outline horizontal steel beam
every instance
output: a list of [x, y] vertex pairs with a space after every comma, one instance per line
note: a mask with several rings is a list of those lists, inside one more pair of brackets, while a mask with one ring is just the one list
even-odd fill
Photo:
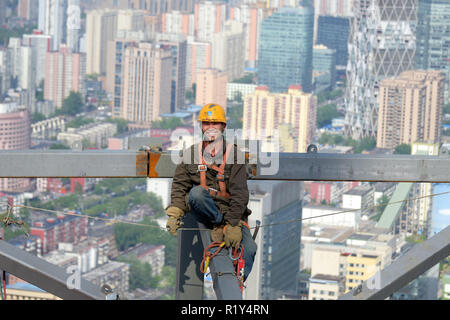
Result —
[[[28, 253], [4, 241], [0, 240], [0, 270], [4, 270], [62, 299], [75, 300], [104, 300], [108, 297], [102, 291], [100, 287], [82, 278], [79, 279], [79, 290], [77, 287], [77, 281], [72, 281], [72, 277], [76, 276], [65, 272], [67, 271], [38, 257]], [[71, 289], [68, 284], [72, 284], [75, 288]]]
[[0, 177], [130, 177], [145, 176], [147, 171], [137, 172], [137, 158], [145, 153], [134, 151], [79, 151], [57, 150], [44, 151], [40, 150], [26, 150], [22, 151], [0, 151]]
[[[450, 182], [450, 156], [374, 155], [346, 154], [262, 153], [257, 157], [250, 154], [250, 163], [254, 163], [249, 169], [252, 179], [259, 180], [290, 180], [313, 181], [347, 181], [426, 182]], [[53, 150], [49, 151], [31, 150], [23, 151], [0, 151], [0, 177], [98, 177], [103, 178], [126, 177], [135, 177], [168, 178], [172, 177], [176, 166], [170, 153], [158, 153], [138, 151], [113, 151], [109, 150], [95, 151], [67, 151]]]
[[339, 300], [381, 300], [385, 299], [395, 292], [406, 286], [406, 285], [431, 268], [450, 255], [450, 225], [431, 238], [421, 243], [417, 244], [387, 267], [377, 273], [370, 279], [339, 298]]

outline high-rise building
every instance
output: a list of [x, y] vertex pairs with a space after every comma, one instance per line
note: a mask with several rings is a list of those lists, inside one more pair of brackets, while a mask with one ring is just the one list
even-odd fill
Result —
[[264, 20], [261, 24], [260, 42], [258, 64], [258, 84], [268, 86], [272, 92], [286, 92], [291, 84], [300, 84], [305, 92], [311, 92], [312, 88], [313, 35], [314, 17], [314, 9], [309, 6], [302, 6], [297, 8], [290, 8], [286, 7], [282, 8]]
[[313, 48], [313, 69], [314, 89], [316, 92], [321, 90], [321, 88], [333, 89], [336, 81], [336, 50], [328, 48], [323, 45], [315, 45]]
[[80, 92], [84, 98], [85, 90], [86, 60], [86, 55], [83, 53], [72, 53], [67, 46], [61, 46], [60, 50], [55, 52], [47, 52], [44, 88], [44, 99], [53, 101], [56, 108], [61, 108], [65, 98], [69, 96], [71, 91]]
[[21, 89], [26, 90], [25, 99], [25, 105], [30, 108], [35, 104], [36, 79], [37, 75], [37, 58], [36, 51], [33, 47], [27, 46], [22, 46], [20, 47], [18, 63], [19, 61], [18, 70], [19, 70], [18, 77], [18, 85]]
[[81, 13], [80, 0], [68, 0], [67, 13], [67, 22], [65, 26], [66, 30], [66, 45], [74, 52], [80, 52], [79, 42], [80, 40], [81, 18]]
[[12, 72], [12, 63], [11, 54], [10, 50], [6, 49], [0, 49], [0, 97], [2, 97], [7, 91], [7, 90], [11, 88]]
[[[31, 133], [29, 113], [26, 108], [20, 107], [15, 103], [4, 103], [0, 105], [0, 150], [22, 150], [29, 149], [31, 145]], [[30, 186], [30, 179], [24, 178], [0, 178], [0, 191], [9, 192], [22, 192], [27, 190]]]
[[354, 16], [351, 20], [349, 43], [349, 59], [347, 67], [346, 110], [344, 130], [346, 135], [357, 139], [368, 136], [375, 136], [377, 128], [378, 96], [378, 90], [381, 79], [398, 76], [401, 72], [414, 69], [414, 58], [416, 46], [417, 0], [397, 0], [387, 1], [365, 0], [354, 0]]
[[226, 88], [228, 80], [227, 74], [216, 69], [209, 68], [211, 69], [201, 69], [197, 72], [196, 91], [196, 101], [195, 99], [197, 105], [204, 105], [210, 103], [215, 103], [220, 105], [226, 108], [227, 102], [226, 92]]
[[10, 50], [11, 60], [11, 75], [12, 77], [17, 79], [19, 77], [20, 71], [20, 59], [21, 55], [20, 53], [22, 44], [20, 43], [22, 42], [20, 38], [11, 37], [9, 40], [8, 47], [9, 52]]
[[445, 76], [439, 71], [433, 70], [423, 71], [414, 70], [412, 71], [406, 71], [394, 78], [387, 78], [381, 81], [379, 92], [378, 129], [377, 136], [377, 147], [382, 148], [394, 148], [398, 145], [403, 144], [410, 144], [414, 142], [423, 142], [434, 143], [439, 142], [442, 118], [442, 111], [444, 99], [444, 88]]
[[168, 33], [183, 34], [187, 36], [194, 36], [194, 14], [177, 11], [173, 11], [171, 12], [162, 14], [162, 19], [161, 23], [162, 33]]
[[[263, 183], [255, 181], [248, 181], [250, 196], [248, 208], [253, 212], [248, 218], [250, 226], [254, 226], [258, 219], [264, 227], [260, 229], [256, 238], [258, 248], [252, 270], [247, 280], [250, 285], [244, 289], [243, 298], [249, 300], [277, 299], [284, 295], [295, 295], [296, 287], [295, 280], [300, 269], [302, 200], [304, 189], [303, 182], [266, 181]], [[290, 221], [290, 223], [279, 223], [285, 221]]]
[[36, 22], [37, 22], [38, 18], [38, 13], [39, 1], [33, 0], [19, 0], [17, 10], [17, 14], [18, 16], [27, 20], [32, 20]]
[[186, 79], [187, 57], [187, 40], [185, 35], [181, 34], [158, 33], [156, 37], [157, 42], [163, 45], [170, 47], [172, 54], [173, 64], [171, 74], [171, 113], [184, 108], [185, 104], [186, 90]]
[[290, 124], [292, 132], [292, 137], [295, 141], [295, 145], [293, 150], [284, 150], [287, 152], [306, 152], [308, 146], [314, 138], [316, 126], [317, 98], [311, 94], [303, 92], [299, 85], [292, 85], [286, 93], [271, 93], [268, 88], [263, 86], [257, 87], [254, 93], [244, 97], [243, 124], [243, 129], [244, 139], [260, 140], [267, 137], [276, 136], [276, 132], [282, 124]]
[[421, 69], [432, 69], [439, 70], [444, 73], [446, 79], [445, 100], [449, 101], [450, 62], [450, 20], [448, 14], [450, 11], [450, 0], [418, 0], [418, 7], [417, 45], [416, 54], [416, 68]]
[[261, 8], [251, 6], [247, 4], [240, 4], [239, 6], [230, 8], [230, 19], [233, 20], [244, 23], [245, 45], [245, 55], [246, 67], [255, 68], [257, 63], [258, 55], [259, 43], [260, 35], [261, 23], [265, 15], [267, 15], [267, 11]]
[[218, 69], [227, 73], [228, 79], [230, 82], [243, 76], [245, 65], [245, 38], [243, 24], [235, 21], [227, 21], [223, 26], [223, 30], [217, 33], [213, 36], [211, 41], [212, 45], [212, 67]]
[[5, 1], [1, 1], [0, 4], [0, 25], [3, 25], [5, 21], [6, 17], [7, 9], [7, 2]]
[[106, 85], [105, 90], [113, 95], [112, 115], [115, 117], [120, 117], [122, 101], [123, 89], [122, 85], [123, 81], [123, 69], [124, 57], [125, 49], [130, 45], [137, 46], [138, 41], [126, 39], [120, 39], [116, 39], [108, 42], [108, 49], [106, 75]]
[[209, 1], [203, 1], [195, 4], [194, 14], [195, 18], [194, 19], [196, 35], [197, 39], [201, 41], [209, 41], [213, 38], [214, 34], [223, 31], [223, 26], [226, 20], [226, 7], [225, 3]]
[[117, 30], [123, 30], [134, 31], [145, 30], [145, 22], [144, 20], [145, 12], [141, 10], [119, 10], [117, 14]]
[[342, 66], [346, 66], [348, 61], [348, 41], [350, 29], [350, 19], [347, 17], [323, 16], [318, 16], [318, 23], [316, 43], [325, 45], [330, 49], [336, 50], [336, 65]]
[[[158, 15], [162, 13], [170, 12], [174, 11], [191, 12], [193, 11], [194, 7], [195, 0], [129, 0], [128, 3], [128, 8], [139, 9], [148, 11], [152, 15]], [[113, 0], [107, 0], [112, 2]], [[115, 1], [117, 4], [117, 0], [114, 0]]]
[[186, 89], [191, 89], [193, 85], [197, 80], [197, 72], [201, 69], [207, 68], [211, 68], [212, 54], [212, 49], [211, 43], [207, 42], [201, 42], [195, 41], [193, 37], [188, 37], [188, 45], [187, 60], [190, 64], [186, 68]]
[[169, 46], [159, 45], [141, 42], [136, 46], [130, 46], [125, 49], [123, 68], [123, 85], [121, 117], [127, 120], [140, 124], [149, 126], [151, 122], [159, 119], [160, 114], [169, 113], [170, 109], [171, 84], [172, 56], [171, 50]]
[[66, 26], [67, 22], [67, 12], [68, 0], [39, 0], [39, 11], [38, 28], [44, 32], [44, 34], [52, 36], [52, 50], [55, 51], [59, 50], [59, 46], [67, 41], [67, 30]]
[[31, 34], [27, 34], [23, 35], [22, 45], [33, 48], [33, 52], [34, 58], [32, 62], [36, 69], [35, 84], [37, 86], [39, 86], [40, 82], [44, 80], [46, 67], [46, 55], [48, 51], [51, 51], [51, 36], [42, 34], [42, 31], [36, 31]]
[[106, 74], [107, 54], [107, 47], [108, 41], [114, 40], [117, 30], [117, 12], [112, 10], [108, 10], [95, 10], [87, 13], [86, 22], [86, 49], [87, 61], [86, 74], [97, 74], [102, 75]]
[[352, 14], [353, 0], [314, 0], [314, 7], [316, 15], [323, 15], [344, 16], [351, 16]]

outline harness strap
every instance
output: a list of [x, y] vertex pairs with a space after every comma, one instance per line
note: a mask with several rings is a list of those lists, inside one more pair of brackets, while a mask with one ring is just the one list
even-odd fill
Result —
[[[202, 152], [202, 142], [200, 142], [198, 149], [200, 165], [199, 164], [200, 180], [200, 185], [206, 190], [213, 196], [217, 196], [218, 195], [224, 198], [230, 198], [230, 194], [226, 190], [224, 171], [227, 159], [231, 151], [233, 144], [228, 144], [223, 160], [219, 167], [212, 165], [208, 165], [204, 160]], [[216, 190], [207, 186], [206, 179], [206, 174], [207, 168], [213, 169], [213, 170], [217, 171], [217, 177], [219, 185], [219, 191]]]

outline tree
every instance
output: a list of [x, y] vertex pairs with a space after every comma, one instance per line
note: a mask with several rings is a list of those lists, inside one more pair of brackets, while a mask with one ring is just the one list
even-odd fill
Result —
[[71, 127], [74, 128], [78, 128], [84, 125], [86, 125], [90, 123], [94, 122], [94, 120], [90, 118], [76, 117], [76, 118], [69, 122], [66, 126], [67, 128]]
[[240, 78], [232, 81], [234, 82], [232, 83], [252, 84], [254, 83], [254, 75], [250, 73], [247, 74]]
[[446, 114], [450, 114], [450, 103], [448, 103], [444, 105], [443, 108], [443, 113]]
[[120, 258], [117, 260], [131, 264], [130, 265], [129, 273], [130, 272], [129, 280], [129, 284], [130, 290], [134, 290], [139, 288], [142, 289], [156, 288], [158, 283], [157, 281], [157, 277], [153, 278], [152, 275], [152, 270], [150, 264], [143, 262], [139, 261], [136, 256], [133, 256], [125, 258]]
[[70, 149], [70, 147], [62, 143], [55, 143], [53, 144], [48, 148], [52, 150], [63, 149]]
[[242, 104], [240, 104], [227, 108], [227, 115], [228, 119], [227, 128], [232, 129], [242, 129], [243, 124], [242, 122], [243, 112], [243, 108]]
[[117, 124], [117, 134], [121, 134], [128, 131], [128, 122], [126, 119], [120, 118], [107, 118], [106, 121], [108, 122]]
[[407, 144], [401, 144], [397, 146], [396, 145], [394, 152], [394, 154], [411, 154], [411, 145]]
[[74, 116], [79, 113], [80, 113], [84, 106], [83, 99], [81, 93], [77, 92], [71, 91], [68, 97], [64, 99], [62, 108], [57, 111], [61, 114]]
[[182, 120], [180, 118], [176, 117], [172, 117], [170, 118], [164, 118], [161, 120], [152, 122], [152, 128], [163, 129], [169, 129], [173, 130], [177, 128], [176, 127], [182, 126], [183, 124]]
[[387, 195], [383, 195], [377, 200], [376, 215], [371, 218], [371, 219], [376, 221], [378, 222], [385, 209], [388, 204], [390, 200], [388, 196]]
[[340, 114], [337, 109], [337, 106], [333, 104], [328, 104], [326, 105], [318, 108], [317, 111], [317, 119], [316, 117], [317, 125], [320, 129], [321, 128], [330, 124], [333, 121], [331, 120], [340, 116]]
[[46, 119], [45, 115], [39, 112], [36, 112], [32, 114], [31, 121], [33, 123], [39, 122], [45, 120], [46, 120]]

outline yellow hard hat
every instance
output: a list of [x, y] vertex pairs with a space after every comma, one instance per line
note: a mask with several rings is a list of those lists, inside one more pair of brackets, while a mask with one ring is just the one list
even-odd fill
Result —
[[212, 103], [208, 104], [206, 104], [200, 111], [198, 119], [199, 122], [205, 121], [210, 122], [219, 122], [227, 124], [226, 123], [226, 117], [225, 110], [220, 105]]

